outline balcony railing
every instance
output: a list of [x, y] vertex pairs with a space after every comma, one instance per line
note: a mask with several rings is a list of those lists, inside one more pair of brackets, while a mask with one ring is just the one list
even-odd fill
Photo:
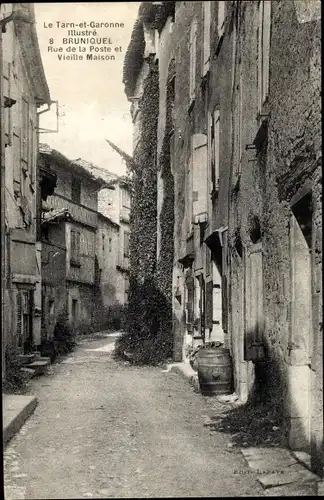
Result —
[[47, 198], [47, 202], [50, 207], [56, 210], [67, 209], [72, 216], [74, 220], [88, 226], [96, 228], [97, 226], [97, 212], [94, 211], [82, 205], [76, 204], [66, 198], [55, 194]]

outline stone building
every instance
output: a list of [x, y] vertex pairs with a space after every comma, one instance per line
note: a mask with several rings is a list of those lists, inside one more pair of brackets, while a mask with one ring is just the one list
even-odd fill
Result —
[[40, 168], [46, 167], [56, 174], [57, 180], [55, 191], [39, 207], [41, 212], [42, 272], [42, 340], [50, 340], [53, 334], [56, 321], [62, 317], [69, 320], [80, 332], [92, 329], [95, 322], [96, 304], [95, 296], [96, 286], [96, 243], [98, 224], [98, 191], [107, 184], [103, 179], [94, 175], [78, 164], [67, 159], [64, 155], [44, 144], [40, 144]]
[[40, 336], [41, 285], [40, 264], [40, 252], [36, 239], [36, 224], [37, 188], [38, 180], [36, 167], [39, 136], [38, 132], [39, 122], [39, 107], [45, 104], [50, 105], [51, 101], [41, 59], [35, 25], [34, 4], [8, 4], [0, 6], [1, 36], [0, 58], [1, 62], [1, 192], [2, 235], [2, 254], [3, 286], [2, 291], [3, 353], [7, 345], [12, 344], [22, 355]]
[[[134, 197], [152, 181], [150, 208], [156, 222], [147, 226], [147, 233], [132, 236], [137, 248], [155, 244], [155, 270], [164, 262], [165, 277], [172, 286], [172, 319], [173, 357], [177, 362], [185, 359], [185, 344], [219, 340], [230, 349], [233, 361], [235, 391], [244, 402], [255, 390], [281, 407], [288, 421], [290, 447], [311, 452], [313, 469], [323, 474], [322, 296], [320, 275], [322, 271], [321, 222], [320, 2], [279, 1], [157, 2], [142, 4], [125, 59], [124, 80], [126, 93], [131, 103], [134, 126], [134, 162], [149, 158], [141, 181], [135, 167], [136, 183]], [[153, 145], [147, 139], [146, 110], [150, 104]], [[167, 298], [169, 291], [167, 283], [160, 287], [158, 272], [153, 271], [156, 286]], [[147, 178], [150, 162], [155, 173], [155, 181]]]
[[107, 186], [100, 189], [98, 193], [98, 212], [101, 214], [98, 220], [97, 249], [100, 277], [100, 286], [102, 297], [104, 307], [115, 305], [125, 305], [128, 299], [129, 277], [129, 241], [130, 227], [131, 189], [128, 181], [125, 177], [116, 175], [105, 169], [96, 166], [84, 160], [79, 159], [74, 161], [85, 168], [91, 173], [102, 178], [106, 181]]
[[[42, 340], [47, 340], [52, 338], [56, 322], [60, 318], [68, 319], [80, 332], [106, 328], [112, 313], [111, 307], [118, 306], [113, 313], [118, 315], [118, 308], [127, 302], [128, 284], [128, 247], [127, 229], [129, 221], [129, 190], [126, 182], [117, 176], [82, 159], [70, 160], [56, 150], [52, 150], [48, 145], [41, 144], [39, 168], [42, 178], [41, 193], [45, 192], [39, 207], [41, 214], [40, 230], [42, 246]], [[55, 191], [49, 196], [45, 196], [49, 180], [54, 174], [56, 181]]]

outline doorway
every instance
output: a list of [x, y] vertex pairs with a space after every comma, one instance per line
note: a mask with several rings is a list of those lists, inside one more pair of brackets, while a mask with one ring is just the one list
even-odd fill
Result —
[[33, 348], [33, 320], [34, 298], [34, 289], [18, 289], [17, 294], [17, 347], [25, 354], [32, 352]]
[[72, 299], [72, 309], [71, 307], [72, 322], [74, 326], [77, 324], [78, 318], [78, 300], [76, 299]]
[[290, 222], [291, 292], [291, 310], [289, 340], [288, 344], [289, 382], [291, 425], [289, 438], [291, 447], [309, 452], [310, 448], [311, 389], [312, 329], [312, 202], [311, 193], [307, 193], [291, 207], [292, 211]]

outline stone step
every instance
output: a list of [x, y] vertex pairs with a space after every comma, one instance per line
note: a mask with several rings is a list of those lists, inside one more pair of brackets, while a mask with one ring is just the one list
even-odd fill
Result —
[[35, 359], [35, 354], [33, 353], [31, 354], [21, 354], [17, 356], [17, 360], [18, 360], [20, 366], [23, 366], [33, 362]]
[[35, 371], [37, 375], [45, 373], [46, 369], [46, 367], [50, 365], [50, 358], [41, 358], [43, 359], [39, 359], [25, 366], [27, 367], [25, 368], [29, 368], [34, 370]]
[[31, 378], [36, 374], [34, 369], [28, 368], [24, 366], [20, 368], [20, 372], [22, 372], [27, 375]]

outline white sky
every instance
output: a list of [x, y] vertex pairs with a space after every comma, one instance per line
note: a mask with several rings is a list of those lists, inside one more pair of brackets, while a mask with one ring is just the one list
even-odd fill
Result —
[[[129, 111], [130, 106], [125, 95], [122, 80], [123, 61], [137, 14], [140, 2], [82, 3], [35, 3], [36, 27], [45, 72], [52, 100], [59, 100], [59, 124], [59, 133], [41, 134], [40, 141], [47, 143], [71, 159], [82, 158], [118, 174], [125, 174], [125, 166], [119, 155], [111, 150], [110, 146], [105, 142], [105, 138], [109, 139], [129, 154], [132, 154], [132, 125]], [[58, 60], [57, 53], [48, 53], [49, 39], [53, 38], [55, 47], [63, 46], [65, 51], [67, 46], [62, 44], [62, 38], [68, 36], [67, 29], [57, 27], [56, 21], [68, 23], [97, 22], [124, 23], [124, 28], [97, 28], [97, 37], [111, 38], [113, 43], [110, 47], [122, 46], [122, 53], [115, 52], [116, 61]], [[41, 127], [55, 128], [56, 121], [53, 107], [53, 111], [42, 115]], [[52, 28], [45, 27], [44, 24], [54, 23]], [[83, 30], [76, 26], [75, 30]]]

